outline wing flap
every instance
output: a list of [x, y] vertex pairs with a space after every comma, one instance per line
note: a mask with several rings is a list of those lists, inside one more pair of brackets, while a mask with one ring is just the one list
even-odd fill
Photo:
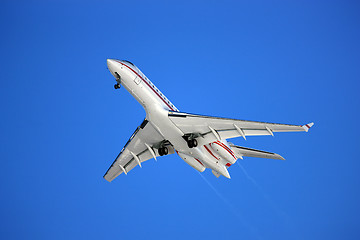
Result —
[[239, 146], [234, 145], [230, 145], [234, 153], [239, 157], [245, 156], [246, 157], [265, 158], [271, 159], [286, 160], [280, 155], [275, 153], [269, 152], [264, 151], [255, 149], [247, 148]]

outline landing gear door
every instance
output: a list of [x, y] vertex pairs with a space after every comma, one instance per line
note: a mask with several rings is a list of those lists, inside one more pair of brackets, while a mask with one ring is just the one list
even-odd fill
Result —
[[137, 76], [136, 76], [134, 80], [137, 85], [139, 85], [141, 82], [141, 78]]

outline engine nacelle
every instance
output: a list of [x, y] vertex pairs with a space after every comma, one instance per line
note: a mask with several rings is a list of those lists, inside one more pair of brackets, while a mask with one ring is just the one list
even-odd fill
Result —
[[232, 151], [230, 147], [226, 142], [221, 141], [217, 141], [210, 144], [211, 147], [214, 151], [228, 162], [232, 164], [233, 164], [236, 162], [237, 158], [233, 151]]
[[201, 161], [190, 156], [183, 153], [178, 152], [178, 155], [188, 164], [195, 169], [201, 172], [203, 172], [206, 168], [201, 162]]

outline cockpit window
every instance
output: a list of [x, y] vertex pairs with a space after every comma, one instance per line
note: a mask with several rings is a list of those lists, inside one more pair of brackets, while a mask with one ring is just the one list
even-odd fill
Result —
[[131, 64], [132, 66], [136, 66], [134, 64], [129, 61], [125, 60], [121, 60], [124, 62]]

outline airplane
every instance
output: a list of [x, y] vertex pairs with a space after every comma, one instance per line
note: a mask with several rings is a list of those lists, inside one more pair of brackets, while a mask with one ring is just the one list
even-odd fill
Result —
[[132, 63], [125, 60], [107, 59], [107, 67], [116, 80], [115, 89], [119, 89], [122, 85], [145, 109], [146, 117], [130, 138], [103, 177], [110, 182], [123, 173], [127, 174], [138, 165], [142, 168], [142, 163], [150, 159], [175, 153], [193, 168], [200, 172], [204, 172], [206, 168], [210, 168], [216, 177], [223, 176], [230, 179], [228, 168], [238, 160], [244, 157], [252, 157], [285, 160], [279, 154], [234, 145], [226, 140], [230, 138], [241, 137], [245, 139], [249, 136], [269, 135], [274, 136], [274, 132], [307, 132], [315, 124], [295, 125], [250, 121], [216, 117], [180, 112], [150, 80]]

